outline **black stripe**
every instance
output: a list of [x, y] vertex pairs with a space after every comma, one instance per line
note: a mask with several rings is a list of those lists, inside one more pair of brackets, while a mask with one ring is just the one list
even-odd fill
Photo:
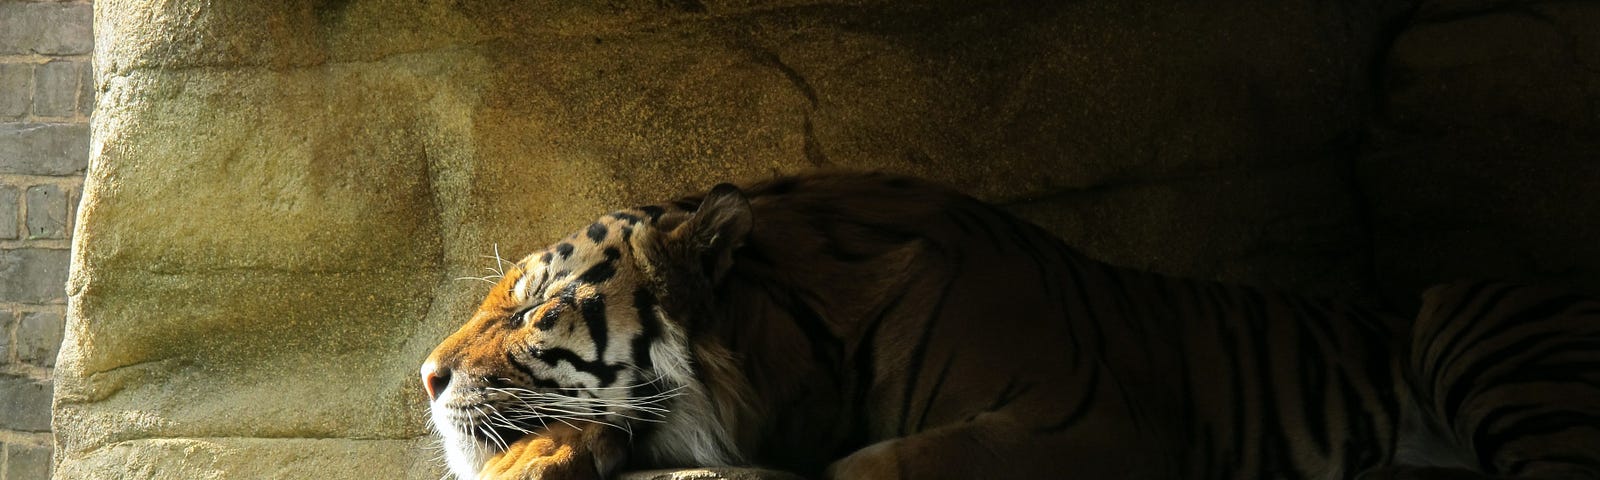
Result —
[[604, 361], [608, 343], [608, 328], [605, 307], [605, 296], [597, 291], [593, 296], [584, 298], [579, 301], [579, 310], [594, 345], [596, 361]]
[[1368, 409], [1347, 377], [1342, 372], [1335, 370], [1335, 391], [1339, 393], [1344, 406], [1346, 438], [1343, 447], [1344, 455], [1341, 472], [1361, 472], [1378, 464], [1380, 459], [1379, 442], [1376, 437], [1375, 424], [1367, 413]]
[[869, 402], [872, 388], [876, 378], [876, 338], [879, 328], [892, 313], [897, 311], [907, 292], [903, 291], [886, 305], [881, 312], [865, 327], [851, 360], [853, 364], [852, 402], [847, 406], [853, 414], [850, 430], [840, 444], [840, 451], [836, 452], [838, 457], [843, 457], [865, 445], [872, 436], [869, 430], [871, 422]]
[[998, 395], [984, 411], [996, 411], [1008, 405], [1018, 398], [1024, 395], [1033, 388], [1034, 384], [1030, 382], [1019, 387], [1016, 378], [1012, 377], [1007, 382]]
[[1520, 419], [1511, 425], [1494, 433], [1473, 439], [1474, 448], [1479, 459], [1480, 465], [1485, 471], [1501, 473], [1494, 466], [1495, 458], [1507, 444], [1526, 438], [1552, 434], [1576, 428], [1600, 428], [1600, 415], [1589, 413], [1569, 411], [1556, 411], [1533, 415]]
[[640, 327], [640, 333], [632, 339], [631, 346], [634, 365], [649, 370], [654, 368], [653, 361], [650, 355], [650, 348], [661, 334], [661, 322], [654, 310], [658, 302], [654, 294], [642, 286], [634, 291], [634, 304]]
[[1215, 304], [1220, 315], [1216, 333], [1222, 344], [1222, 355], [1227, 358], [1228, 368], [1223, 375], [1227, 378], [1231, 400], [1231, 411], [1228, 434], [1230, 439], [1231, 465], [1236, 468], [1247, 468], [1245, 454], [1246, 450], [1245, 441], [1250, 435], [1248, 419], [1245, 409], [1249, 396], [1243, 380], [1243, 368], [1239, 343], [1234, 332], [1233, 318], [1239, 311], [1230, 300], [1228, 291], [1216, 285], [1210, 285], [1210, 297]]
[[[945, 283], [937, 297], [938, 299], [922, 327], [922, 333], [918, 341], [914, 346], [909, 358], [909, 363], [904, 371], [907, 377], [903, 393], [903, 402], [900, 412], [900, 436], [910, 433], [908, 424], [917, 380], [933, 334], [937, 326], [955, 281], [951, 280]], [[960, 278], [959, 271], [951, 271], [949, 278]]]
[[520, 362], [509, 350], [503, 353], [505, 361], [515, 369], [526, 376], [531, 380], [538, 380], [539, 378], [528, 366]]
[[775, 296], [772, 298], [784, 298], [781, 304], [794, 321], [795, 325], [805, 337], [810, 346], [812, 356], [819, 363], [818, 370], [825, 372], [837, 384], [842, 373], [842, 357], [844, 348], [841, 340], [832, 333], [823, 317], [819, 314], [804, 300], [791, 293], [786, 297]]
[[[1471, 361], [1457, 374], [1450, 376], [1450, 384], [1445, 397], [1444, 414], [1447, 421], [1454, 422], [1460, 408], [1471, 388], [1479, 386], [1477, 382], [1490, 369], [1501, 366], [1514, 357], [1527, 354], [1532, 347], [1553, 339], [1572, 336], [1570, 332], [1559, 331], [1538, 334], [1526, 337], [1491, 352], [1465, 352], [1461, 354], [1476, 353], [1480, 355]], [[1536, 315], [1540, 318], [1549, 316], [1557, 308], [1564, 309], [1566, 304], [1556, 305], [1547, 302], [1502, 321], [1505, 322], [1490, 329], [1497, 332], [1520, 326], [1527, 326], [1527, 317]]]
[[616, 274], [616, 268], [615, 264], [621, 255], [619, 250], [614, 247], [607, 247], [603, 252], [605, 259], [589, 268], [579, 276], [578, 281], [590, 284], [597, 284], [608, 280]]
[[[1181, 430], [1178, 441], [1185, 445], [1193, 445], [1196, 440], [1196, 426], [1197, 406], [1195, 396], [1194, 373], [1190, 361], [1189, 334], [1187, 330], [1190, 323], [1199, 321], [1204, 317], [1183, 307], [1191, 305], [1174, 289], [1185, 286], [1185, 291], [1192, 287], [1193, 282], [1156, 278], [1155, 285], [1163, 307], [1172, 309], [1164, 314], [1172, 318], [1190, 317], [1183, 321], [1173, 322], [1171, 331], [1166, 332], [1172, 340], [1172, 359], [1175, 364], [1173, 370], [1180, 380], [1177, 394], [1176, 403], [1181, 408], [1174, 426]], [[1185, 316], [1170, 316], [1177, 312], [1185, 312]], [[1202, 457], [1206, 453], [1202, 450]]]
[[658, 220], [665, 212], [665, 208], [655, 205], [648, 205], [635, 208], [643, 213], [650, 219], [652, 223]]
[[1301, 478], [1290, 455], [1289, 440], [1285, 433], [1271, 367], [1274, 361], [1268, 338], [1273, 326], [1268, 311], [1268, 299], [1253, 289], [1246, 289], [1245, 294], [1246, 315], [1253, 327], [1244, 332], [1251, 344], [1262, 410], [1258, 452], [1261, 456], [1260, 478], [1272, 478], [1295, 479]]
[[609, 214], [610, 217], [617, 219], [630, 224], [638, 223], [641, 219], [637, 216], [626, 212], [619, 211]]
[[[1440, 323], [1438, 330], [1429, 333], [1436, 335], [1444, 335], [1447, 328], [1454, 326], [1454, 334], [1446, 338], [1435, 338], [1430, 340], [1429, 350], [1430, 358], [1423, 375], [1426, 379], [1436, 380], [1440, 372], [1448, 366], [1447, 360], [1453, 357], [1452, 352], [1457, 351], [1466, 340], [1471, 330], [1500, 304], [1501, 300], [1515, 289], [1505, 285], [1480, 303], [1471, 301], [1478, 298], [1475, 292], [1486, 285], [1475, 285], [1472, 292], [1461, 305], [1448, 316], [1435, 320]], [[1461, 318], [1461, 314], [1469, 305], [1480, 304], [1482, 309], [1470, 318]]]
[[566, 362], [573, 366], [578, 371], [592, 375], [598, 379], [601, 387], [607, 387], [614, 383], [621, 368], [620, 366], [609, 365], [599, 361], [589, 361], [582, 358], [571, 350], [563, 348], [551, 348], [545, 350], [538, 359], [553, 368], [558, 366], [560, 362]]
[[546, 309], [539, 319], [534, 323], [534, 327], [542, 331], [548, 331], [555, 327], [561, 315], [567, 308], [564, 303], [558, 303]]
[[946, 378], [950, 367], [954, 359], [954, 355], [946, 356], [946, 360], [938, 373], [926, 399], [921, 413], [919, 417], [914, 431], [918, 432], [922, 431], [935, 400], [942, 391], [942, 387]]
[[1056, 433], [1072, 427], [1087, 416], [1098, 395], [1101, 368], [1091, 368], [1090, 377], [1086, 386], [1078, 392], [1079, 403], [1058, 422], [1033, 430], [1040, 433]]
[[1578, 466], [1590, 472], [1600, 472], [1600, 459], [1588, 456], [1565, 454], [1553, 454], [1549, 455], [1540, 455], [1534, 458], [1523, 459], [1510, 463], [1507, 467], [1505, 473], [1520, 476], [1534, 463], [1553, 463], [1565, 466]]
[[1297, 366], [1300, 379], [1298, 383], [1305, 425], [1320, 454], [1326, 457], [1330, 452], [1330, 439], [1327, 425], [1326, 408], [1327, 371], [1330, 367], [1325, 360], [1334, 356], [1322, 350], [1320, 343], [1313, 339], [1313, 334], [1307, 332], [1306, 324], [1314, 322], [1301, 315], [1302, 322], [1293, 326], [1297, 345]]

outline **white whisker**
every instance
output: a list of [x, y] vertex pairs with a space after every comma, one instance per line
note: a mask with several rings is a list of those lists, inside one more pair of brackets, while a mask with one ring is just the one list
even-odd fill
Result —
[[492, 280], [492, 278], [497, 278], [488, 276], [482, 277], [474, 277], [469, 276], [465, 277], [457, 277], [453, 279], [457, 281], [466, 280], [475, 280], [482, 281], [489, 284], [493, 285], [497, 283], [496, 281]]

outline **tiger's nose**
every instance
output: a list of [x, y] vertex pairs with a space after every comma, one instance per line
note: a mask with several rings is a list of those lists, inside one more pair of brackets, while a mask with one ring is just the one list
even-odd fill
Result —
[[437, 400], [438, 398], [448, 386], [451, 378], [451, 371], [447, 368], [442, 368], [432, 362], [428, 362], [422, 366], [421, 371], [422, 383], [429, 397], [430, 401]]

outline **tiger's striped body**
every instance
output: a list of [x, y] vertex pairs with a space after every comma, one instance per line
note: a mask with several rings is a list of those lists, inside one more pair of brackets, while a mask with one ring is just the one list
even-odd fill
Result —
[[[441, 432], [456, 453], [451, 466], [462, 479], [498, 468], [519, 441], [499, 446], [492, 436], [545, 429], [535, 418], [506, 419], [515, 429], [489, 427], [492, 414], [476, 420], [471, 411], [510, 409], [529, 400], [495, 397], [494, 385], [595, 397], [666, 398], [650, 405], [672, 410], [656, 422], [641, 421], [640, 404], [608, 399], [621, 407], [592, 418], [631, 428], [624, 442], [618, 429], [581, 424], [573, 443], [592, 449], [593, 465], [540, 465], [519, 475], [570, 478], [573, 472], [606, 475], [618, 468], [750, 463], [836, 478], [1347, 478], [1394, 462], [1472, 467], [1478, 458], [1445, 425], [1482, 425], [1482, 415], [1499, 436], [1522, 417], [1590, 421], [1569, 434], [1578, 441], [1598, 439], [1593, 405], [1568, 411], [1569, 399], [1533, 397], [1515, 414], [1495, 410], [1510, 400], [1479, 393], [1469, 367], [1447, 367], [1418, 376], [1436, 331], [1448, 332], [1452, 314], [1430, 314], [1414, 329], [1410, 322], [1335, 303], [1115, 268], [1083, 257], [1041, 229], [965, 196], [896, 177], [822, 175], [769, 182], [742, 191], [721, 186], [704, 197], [615, 213], [548, 251], [531, 255], [505, 277], [471, 321], [436, 350], [424, 370]], [[1594, 442], [1543, 462], [1527, 451], [1487, 463], [1497, 472], [1512, 464], [1591, 468], [1599, 457]], [[1547, 307], [1548, 329], [1573, 329], [1595, 342], [1594, 320]], [[1593, 364], [1576, 361], [1550, 378], [1577, 380], [1568, 393], [1596, 393]], [[1440, 415], [1433, 392], [1442, 389], [1473, 409]], [[1501, 338], [1468, 336], [1448, 351], [1471, 354]], [[1536, 445], [1549, 435], [1533, 429], [1534, 436], [1503, 443]], [[1380, 473], [1403, 477], [1415, 472], [1388, 469]], [[516, 321], [520, 314], [547, 321]], [[589, 276], [601, 264], [608, 275]]]

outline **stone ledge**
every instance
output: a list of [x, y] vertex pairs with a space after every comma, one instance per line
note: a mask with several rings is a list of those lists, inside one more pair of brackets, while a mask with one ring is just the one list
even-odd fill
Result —
[[651, 470], [621, 473], [616, 479], [620, 480], [803, 480], [803, 477], [787, 472], [754, 468], [722, 467], [709, 468], [686, 469], [676, 470]]

